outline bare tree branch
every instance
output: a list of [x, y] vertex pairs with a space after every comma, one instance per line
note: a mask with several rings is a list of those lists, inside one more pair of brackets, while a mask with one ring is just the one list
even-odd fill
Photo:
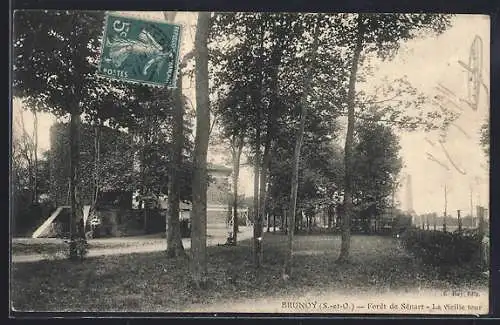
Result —
[[211, 135], [214, 127], [217, 122], [217, 115], [214, 113], [212, 113], [213, 115], [212, 123], [211, 123], [209, 131], [209, 136]]
[[364, 103], [367, 105], [373, 105], [382, 103], [394, 100], [395, 99], [400, 95], [398, 94], [394, 95], [393, 97], [381, 100], [375, 101], [371, 101]]
[[419, 121], [410, 121], [412, 122], [398, 120], [384, 119], [383, 118], [371, 117], [360, 115], [356, 115], [356, 118], [368, 121], [379, 122], [383, 122], [391, 124], [402, 125], [402, 126], [410, 124], [421, 125], [425, 125], [425, 126], [429, 125], [428, 123]]

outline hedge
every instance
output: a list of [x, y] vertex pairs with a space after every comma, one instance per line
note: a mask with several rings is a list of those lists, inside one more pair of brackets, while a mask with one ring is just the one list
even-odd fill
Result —
[[434, 231], [415, 229], [410, 229], [401, 234], [401, 239], [404, 246], [411, 254], [420, 259], [423, 263], [444, 268], [459, 266], [466, 266], [481, 267], [483, 263], [481, 261], [481, 253], [482, 239], [477, 230], [468, 230], [460, 232], [450, 232]]

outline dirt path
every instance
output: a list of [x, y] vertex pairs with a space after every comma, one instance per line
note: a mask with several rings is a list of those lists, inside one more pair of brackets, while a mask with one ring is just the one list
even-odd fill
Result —
[[[166, 249], [166, 242], [164, 238], [160, 238], [156, 235], [147, 235], [149, 236], [125, 237], [117, 238], [95, 239], [89, 240], [89, 243], [104, 246], [107, 244], [117, 247], [103, 248], [91, 248], [88, 253], [88, 257], [137, 253], [143, 253], [161, 251]], [[208, 230], [207, 246], [214, 246], [225, 243], [227, 235], [226, 229], [220, 229], [212, 230]], [[50, 259], [49, 254], [12, 254], [12, 263], [33, 262]], [[35, 243], [39, 244], [48, 243], [62, 243], [62, 240], [50, 238], [34, 240], [30, 238], [17, 238], [12, 241], [26, 244]], [[240, 227], [240, 232], [238, 235], [238, 240], [243, 240], [252, 238], [253, 234], [251, 227]], [[184, 238], [182, 241], [185, 249], [190, 249], [191, 245], [191, 238]]]

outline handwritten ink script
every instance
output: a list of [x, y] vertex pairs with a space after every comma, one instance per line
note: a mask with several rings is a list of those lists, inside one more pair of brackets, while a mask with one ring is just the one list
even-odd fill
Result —
[[488, 88], [485, 84], [482, 76], [483, 66], [483, 42], [481, 37], [476, 35], [470, 49], [469, 61], [467, 65], [463, 61], [459, 61], [460, 65], [467, 70], [468, 75], [467, 80], [468, 88], [468, 97], [467, 104], [475, 111], [477, 111], [481, 92], [479, 91], [482, 86], [488, 95]]
[[437, 84], [436, 89], [439, 93], [435, 96], [434, 95], [435, 104], [443, 108], [452, 106], [460, 111], [464, 111], [461, 104], [465, 104], [476, 112], [478, 108], [480, 99], [481, 87], [489, 98], [489, 89], [484, 81], [483, 74], [483, 42], [480, 36], [476, 35], [470, 47], [468, 63], [459, 60], [458, 63], [467, 73], [467, 98], [463, 98], [456, 95], [454, 92], [444, 85], [440, 83]]
[[[458, 96], [446, 86], [440, 83], [435, 87], [438, 93], [434, 98], [434, 103], [444, 110], [451, 107], [463, 112], [464, 108], [459, 103], [465, 104], [477, 112], [479, 104], [482, 86], [488, 97], [489, 97], [489, 90], [484, 81], [482, 73], [483, 71], [483, 42], [481, 37], [476, 35], [470, 47], [469, 54], [469, 59], [467, 64], [460, 60], [458, 61], [459, 65], [465, 69], [467, 73], [467, 98], [465, 99]], [[454, 169], [464, 176], [468, 173], [456, 163], [452, 158], [444, 145], [445, 141], [443, 138], [439, 143], [442, 151], [445, 156], [447, 161], [450, 162]], [[447, 170], [450, 170], [446, 164], [438, 159], [430, 153], [426, 153], [428, 159], [437, 163]], [[468, 138], [471, 138], [462, 128], [452, 122], [448, 124], [454, 126]], [[436, 146], [428, 140], [427, 141], [432, 147]], [[489, 106], [489, 98], [488, 99]]]

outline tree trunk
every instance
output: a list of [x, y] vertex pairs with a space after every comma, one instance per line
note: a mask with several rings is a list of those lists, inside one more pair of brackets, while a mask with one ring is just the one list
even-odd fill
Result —
[[259, 189], [260, 162], [261, 159], [260, 154], [260, 128], [257, 126], [256, 135], [255, 157], [254, 170], [254, 186], [253, 209], [253, 223], [254, 255], [254, 265], [258, 268], [260, 264], [260, 258], [262, 234], [262, 228], [260, 220], [260, 210]]
[[[278, 76], [282, 55], [282, 43], [275, 43], [272, 52], [270, 62], [273, 69], [271, 76], [271, 86], [272, 91], [270, 107], [271, 110], [267, 118], [266, 133], [260, 178], [260, 180], [259, 217], [260, 236], [262, 236], [263, 220], [265, 218], [267, 209], [267, 188], [268, 176], [271, 162], [272, 152], [272, 142], [275, 132], [275, 124], [277, 119], [278, 107], [277, 109]], [[260, 242], [256, 266], [260, 267], [263, 257], [262, 242]], [[268, 226], [268, 232], [270, 231], [269, 220], [267, 220]]]
[[330, 230], [332, 229], [333, 225], [334, 212], [333, 209], [334, 209], [333, 204], [332, 204], [328, 206], [327, 215], [327, 229]]
[[196, 132], [194, 148], [194, 165], [192, 191], [192, 215], [191, 248], [192, 255], [191, 264], [193, 281], [199, 287], [202, 283], [206, 282], [207, 262], [206, 243], [207, 238], [206, 234], [207, 220], [207, 187], [208, 183], [207, 164], [207, 159], [208, 141], [210, 125], [208, 63], [208, 41], [211, 12], [200, 12], [198, 15], [195, 42], [196, 109]]
[[182, 73], [179, 73], [176, 87], [173, 92], [175, 104], [173, 122], [173, 136], [174, 145], [170, 169], [170, 175], [166, 226], [166, 235], [167, 247], [166, 251], [167, 257], [176, 257], [185, 255], [180, 229], [180, 194], [181, 170], [183, 161], [182, 152], [184, 141], [184, 107], [182, 95]]
[[282, 229], [285, 234], [289, 233], [288, 232], [288, 218], [287, 209], [283, 209], [283, 217], [282, 221], [283, 225]]
[[240, 162], [244, 141], [242, 137], [240, 137], [236, 146], [235, 154], [233, 158], [233, 194], [232, 207], [234, 212], [233, 227], [233, 244], [236, 245], [237, 243], [237, 235], [239, 230], [238, 223], [238, 189], [240, 166]]
[[230, 183], [229, 185], [229, 180], [228, 180], [226, 197], [227, 211], [226, 220], [226, 224], [230, 227], [229, 232], [230, 237], [227, 238], [229, 242], [233, 240], [233, 237], [232, 232], [234, 228], [232, 223], [231, 222], [233, 218], [233, 208], [232, 191]]
[[345, 169], [344, 190], [344, 214], [342, 217], [341, 251], [337, 262], [342, 263], [347, 262], [349, 257], [350, 243], [351, 222], [353, 198], [352, 195], [352, 176], [353, 170], [352, 166], [354, 133], [355, 113], [355, 90], [357, 75], [359, 61], [361, 52], [363, 48], [364, 31], [363, 14], [358, 14], [357, 25], [356, 42], [351, 63], [349, 79], [349, 85], [347, 99], [348, 120], [347, 127], [347, 133], [345, 143], [344, 165]]
[[319, 45], [318, 34], [320, 29], [316, 23], [314, 35], [313, 33], [314, 40], [310, 51], [311, 57], [305, 72], [304, 87], [300, 102], [301, 113], [300, 120], [300, 125], [297, 134], [294, 152], [291, 185], [291, 190], [289, 207], [288, 226], [288, 232], [287, 251], [285, 261], [283, 278], [286, 279], [290, 277], [292, 272], [293, 240], [295, 230], [296, 206], [298, 187], [298, 179], [300, 159], [300, 153], [303, 140], [307, 113], [307, 97], [309, 94], [312, 86], [313, 72], [313, 65], [315, 61], [317, 50]]
[[462, 223], [461, 214], [461, 210], [457, 210], [458, 227], [458, 232], [461, 233], [462, 233]]
[[261, 158], [261, 126], [263, 106], [262, 100], [263, 86], [262, 82], [263, 80], [263, 58], [262, 58], [264, 46], [264, 24], [262, 23], [260, 27], [260, 39], [259, 58], [260, 62], [259, 66], [261, 69], [259, 72], [257, 96], [255, 102], [258, 109], [255, 127], [256, 133], [254, 173], [254, 196], [253, 200], [254, 220], [253, 237], [254, 243], [253, 247], [254, 251], [254, 265], [257, 269], [260, 267], [262, 256], [262, 251], [261, 247], [262, 243], [262, 224], [260, 210], [260, 206], [262, 202], [259, 197], [259, 193], [260, 173], [262, 173]]
[[[271, 157], [272, 138], [274, 134], [273, 130], [274, 130], [273, 126], [275, 122], [276, 118], [276, 113], [277, 109], [271, 105], [272, 112], [268, 118], [266, 136], [264, 150], [262, 160], [262, 165], [260, 173], [260, 191], [258, 220], [261, 231], [260, 236], [262, 236], [263, 221], [266, 215], [267, 205], [267, 186], [269, 170], [270, 169]], [[256, 266], [260, 267], [263, 257], [262, 244], [261, 242], [259, 253], [259, 260]], [[268, 223], [268, 233], [269, 231], [269, 221]]]
[[445, 232], [447, 231], [446, 227], [447, 209], [447, 187], [445, 183], [444, 190], [444, 194], [445, 204], [443, 218], [443, 232]]
[[[232, 223], [231, 222], [233, 218], [233, 208], [231, 182], [228, 176], [227, 181], [227, 186], [226, 201], [227, 207], [226, 224], [231, 228], [228, 231], [230, 236], [227, 239], [227, 243], [231, 244], [230, 243], [233, 239], [232, 232], [234, 228]], [[234, 156], [235, 154], [234, 149], [231, 148], [231, 155], [234, 162]]]
[[[84, 226], [86, 231], [87, 223], [91, 221], [91, 216], [96, 214], [97, 208], [97, 204], [99, 192], [100, 178], [99, 180], [100, 175], [99, 171], [100, 167], [100, 147], [101, 129], [100, 125], [101, 123], [100, 119], [98, 119], [94, 128], [94, 160], [93, 183], [92, 197], [91, 208], [87, 218], [87, 222]], [[91, 226], [89, 228], [91, 231], [92, 237], [96, 236]]]
[[[150, 128], [150, 120], [148, 115], [146, 115], [143, 121], [143, 125], [141, 135], [142, 139], [141, 158], [141, 178], [142, 182], [141, 191], [141, 196], [146, 197], [149, 193], [148, 182], [148, 178], [147, 176], [148, 172], [146, 162], [146, 146], [150, 144], [148, 143], [149, 139], [148, 132]], [[144, 233], [148, 234], [147, 223], [147, 218], [148, 204], [146, 199], [141, 199], [141, 203], [144, 205], [142, 210], [144, 219], [143, 222], [143, 227]]]
[[70, 236], [69, 255], [70, 259], [75, 260], [79, 258], [77, 243], [77, 239], [84, 238], [84, 229], [81, 229], [80, 224], [80, 218], [82, 218], [82, 212], [79, 200], [78, 190], [79, 176], [80, 148], [80, 131], [81, 115], [79, 108], [76, 106], [70, 117], [70, 130], [69, 134], [70, 146], [70, 186], [69, 190], [70, 194]]
[[33, 151], [34, 157], [34, 172], [33, 193], [33, 201], [36, 205], [39, 202], [38, 197], [38, 156], [38, 116], [36, 110], [33, 110], [34, 124], [33, 139], [34, 147]]
[[[266, 141], [263, 156], [263, 160], [260, 172], [259, 200], [259, 209], [257, 215], [256, 227], [258, 231], [257, 236], [255, 258], [255, 264], [256, 268], [260, 268], [262, 264], [263, 260], [263, 254], [262, 235], [264, 224], [263, 225], [266, 211], [267, 195], [267, 177], [270, 161], [269, 147], [271, 142], [267, 138]], [[266, 134], [266, 138], [268, 137]]]
[[94, 188], [92, 209], [95, 210], [96, 208], [99, 192], [100, 179], [99, 178], [100, 174], [99, 171], [100, 165], [99, 167], [100, 161], [100, 142], [101, 134], [100, 119], [95, 127], [94, 149], [95, 153], [94, 162], [95, 160], [94, 167]]

